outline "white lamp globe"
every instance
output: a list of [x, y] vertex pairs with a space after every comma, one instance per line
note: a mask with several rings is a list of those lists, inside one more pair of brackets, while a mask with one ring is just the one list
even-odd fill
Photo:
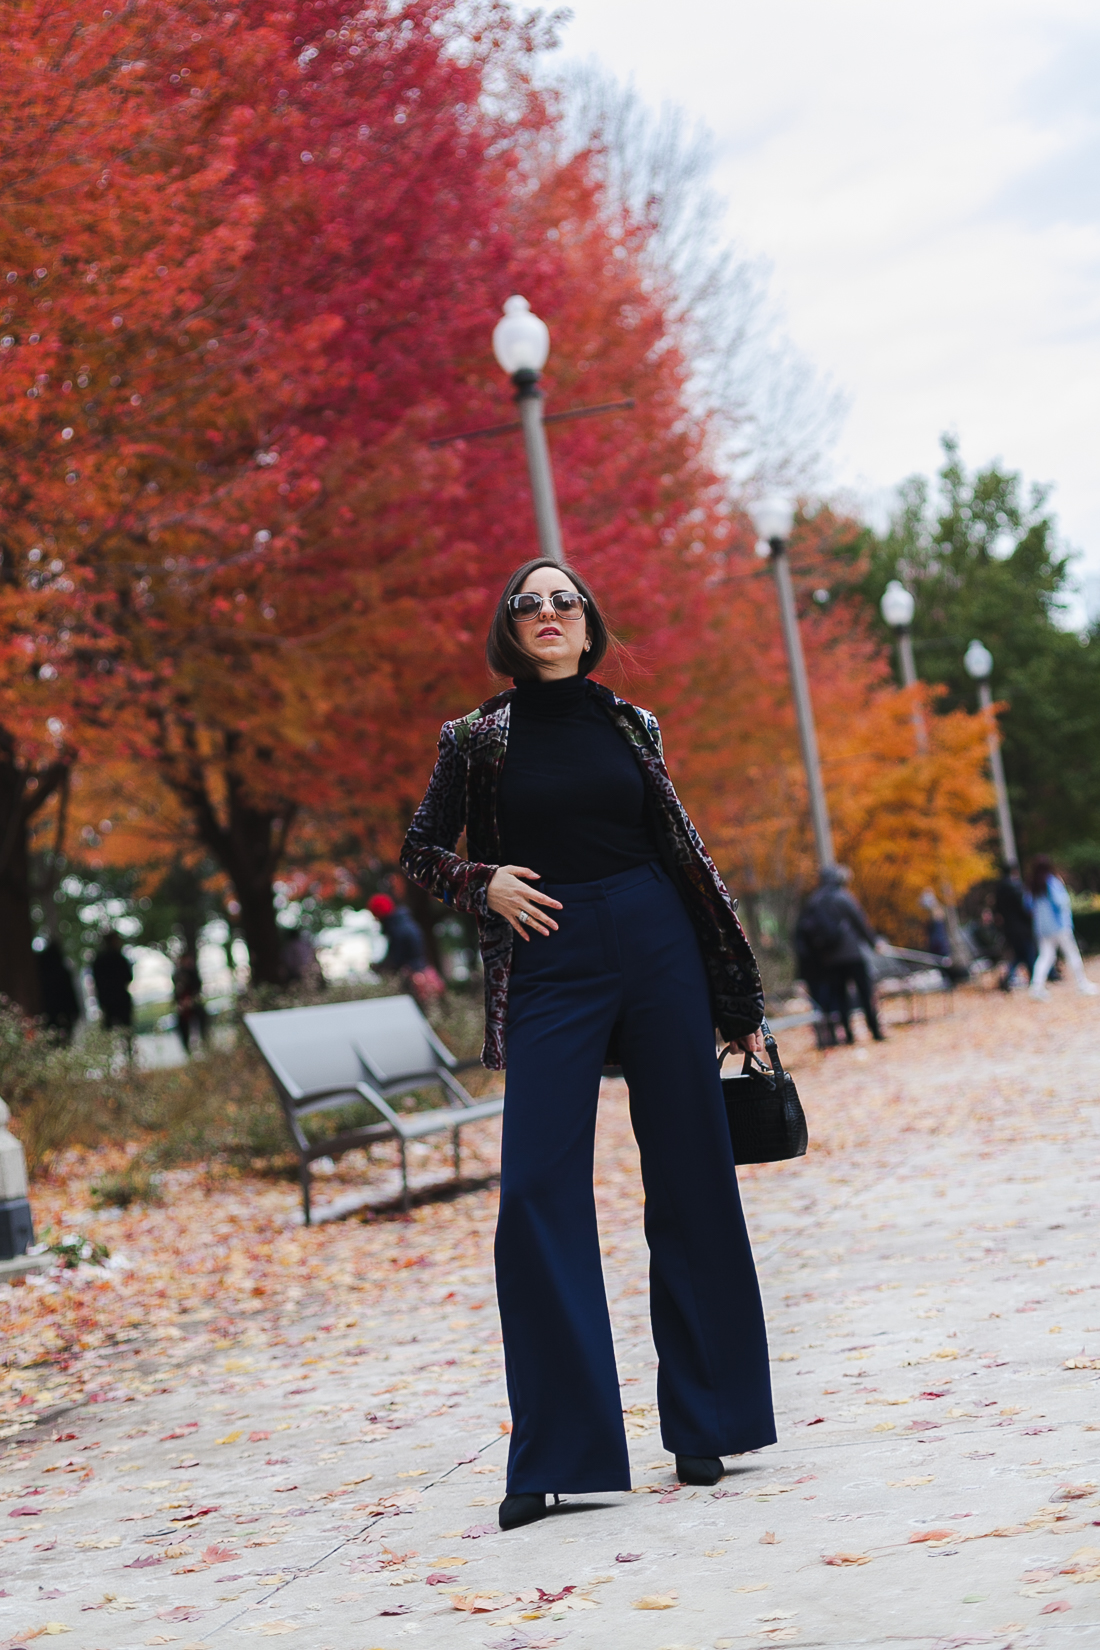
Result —
[[760, 539], [771, 545], [775, 541], [785, 541], [789, 539], [794, 519], [794, 508], [789, 499], [776, 496], [764, 499], [753, 506], [750, 513]]
[[513, 295], [507, 299], [503, 307], [503, 317], [495, 326], [492, 337], [493, 351], [500, 366], [510, 377], [523, 370], [539, 373], [545, 364], [549, 353], [550, 337], [546, 324], [530, 310], [529, 302], [521, 295]]
[[913, 595], [896, 579], [889, 582], [881, 599], [880, 608], [885, 622], [893, 628], [906, 628], [911, 624], [915, 609], [915, 601]]
[[979, 681], [985, 680], [990, 676], [993, 666], [993, 658], [989, 650], [978, 640], [971, 640], [964, 656], [964, 667], [972, 679]]

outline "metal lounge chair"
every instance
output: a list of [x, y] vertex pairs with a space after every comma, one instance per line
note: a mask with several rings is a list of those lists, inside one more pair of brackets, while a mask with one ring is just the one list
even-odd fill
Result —
[[[452, 1135], [455, 1179], [460, 1173], [460, 1129], [464, 1124], [501, 1114], [503, 1097], [475, 1102], [454, 1074], [478, 1065], [477, 1060], [458, 1061], [438, 1038], [411, 996], [396, 996], [341, 1003], [245, 1014], [244, 1023], [272, 1077], [298, 1151], [305, 1225], [311, 1224], [311, 1166], [318, 1158], [334, 1158], [374, 1140], [391, 1138], [399, 1141], [404, 1209], [409, 1207], [407, 1142], [449, 1129]], [[367, 1101], [381, 1120], [311, 1141], [301, 1127], [304, 1117]], [[390, 1101], [434, 1085], [440, 1087], [448, 1104], [433, 1110], [401, 1111]], [[340, 1201], [338, 1213], [349, 1213], [371, 1200], [367, 1194]]]

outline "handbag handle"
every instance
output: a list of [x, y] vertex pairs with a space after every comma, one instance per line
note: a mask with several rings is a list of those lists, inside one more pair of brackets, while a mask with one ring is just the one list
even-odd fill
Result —
[[[777, 1092], [782, 1092], [786, 1076], [780, 1057], [776, 1040], [768, 1024], [767, 1019], [763, 1017], [760, 1029], [764, 1032], [765, 1049], [770, 1061], [773, 1076], [776, 1084]], [[746, 1050], [741, 1075], [746, 1075], [751, 1071], [754, 1059], [761, 1070], [766, 1073], [769, 1068], [757, 1057]], [[718, 1066], [720, 1071], [725, 1058], [732, 1050], [732, 1043], [727, 1043], [718, 1056]]]

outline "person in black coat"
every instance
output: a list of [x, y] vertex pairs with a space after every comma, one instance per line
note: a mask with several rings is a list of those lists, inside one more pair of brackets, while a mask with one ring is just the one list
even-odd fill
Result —
[[176, 1030], [186, 1053], [190, 1057], [192, 1046], [192, 1029], [197, 1030], [200, 1040], [205, 1044], [207, 1033], [207, 1015], [203, 997], [203, 987], [195, 956], [191, 951], [182, 954], [173, 972], [173, 997], [176, 1008]]
[[877, 1041], [884, 1041], [862, 945], [875, 946], [877, 938], [859, 904], [844, 886], [852, 875], [846, 867], [833, 867], [823, 871], [819, 885], [806, 900], [796, 930], [796, 947], [814, 972], [817, 985], [815, 1000], [829, 1003], [839, 1014], [848, 1043], [854, 1042], [850, 1021], [849, 984], [853, 984], [873, 1038]]
[[51, 939], [42, 950], [36, 953], [42, 1012], [48, 1027], [58, 1032], [66, 1042], [70, 1041], [76, 1022], [80, 1016], [80, 1004], [69, 966], [59, 943]]
[[1028, 981], [1034, 968], [1037, 952], [1034, 934], [1031, 896], [1023, 883], [1018, 866], [1005, 863], [1001, 867], [1001, 873], [994, 891], [994, 911], [996, 924], [1003, 934], [1008, 953], [1005, 969], [999, 982], [999, 988], [1007, 993], [1012, 990], [1016, 969], [1022, 966]]
[[133, 1008], [130, 987], [133, 977], [133, 967], [122, 951], [122, 939], [117, 931], [111, 931], [105, 936], [103, 945], [91, 966], [96, 995], [105, 1029], [120, 1027], [128, 1029], [132, 1026]]

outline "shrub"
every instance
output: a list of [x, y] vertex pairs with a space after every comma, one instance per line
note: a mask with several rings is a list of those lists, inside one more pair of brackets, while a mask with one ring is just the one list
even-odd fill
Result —
[[[66, 1147], [112, 1141], [137, 1143], [138, 1149], [121, 1175], [104, 1177], [91, 1191], [99, 1205], [153, 1201], [158, 1171], [187, 1163], [219, 1161], [255, 1171], [297, 1173], [297, 1160], [283, 1113], [266, 1069], [240, 1024], [221, 1026], [204, 1054], [179, 1067], [140, 1071], [129, 1063], [120, 1035], [89, 1027], [73, 1044], [66, 1044], [9, 1005], [0, 1004], [0, 1094], [11, 1107], [12, 1125], [23, 1144], [31, 1176], [47, 1173], [55, 1155]], [[479, 993], [451, 990], [428, 1014], [433, 1026], [458, 1058], [476, 1058], [484, 1031]], [[266, 991], [240, 1007], [296, 1007], [307, 1001], [336, 1001], [393, 994], [391, 985], [376, 987], [349, 987], [307, 997]], [[307, 1134], [329, 1134], [335, 1126], [334, 1113], [304, 1120]], [[491, 1078], [476, 1069], [463, 1076], [476, 1095]], [[349, 1109], [347, 1125], [368, 1120], [366, 1106]]]

